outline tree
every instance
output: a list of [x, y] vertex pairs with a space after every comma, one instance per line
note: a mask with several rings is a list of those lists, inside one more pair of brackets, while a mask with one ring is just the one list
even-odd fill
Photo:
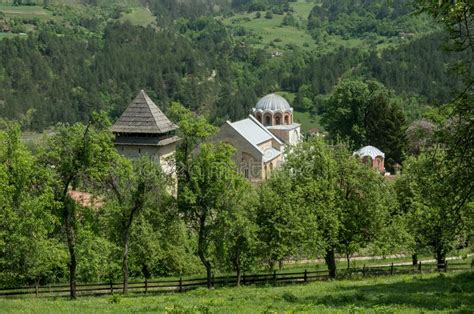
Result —
[[133, 161], [131, 165], [129, 161], [122, 157], [118, 160], [117, 164], [113, 167], [107, 180], [107, 185], [110, 189], [111, 198], [117, 207], [114, 211], [119, 220], [118, 225], [118, 229], [121, 236], [121, 243], [123, 247], [122, 267], [123, 277], [123, 293], [128, 294], [129, 262], [129, 249], [132, 227], [137, 216], [141, 215], [144, 210], [148, 207], [154, 208], [157, 215], [165, 211], [163, 207], [167, 205], [167, 199], [172, 196], [168, 194], [170, 185], [169, 181], [162, 172], [160, 166], [147, 156], [141, 158]]
[[427, 12], [444, 25], [450, 37], [449, 46], [450, 50], [457, 52], [457, 55], [467, 55], [467, 58], [453, 65], [458, 75], [463, 81], [463, 85], [460, 91], [456, 90], [456, 97], [440, 109], [445, 112], [448, 121], [436, 134], [439, 139], [447, 148], [445, 161], [449, 164], [450, 172], [443, 177], [446, 187], [450, 187], [449, 192], [453, 197], [451, 201], [456, 204], [456, 211], [460, 210], [472, 201], [474, 190], [472, 179], [474, 172], [472, 165], [474, 161], [474, 130], [473, 126], [474, 116], [474, 72], [474, 6], [472, 1], [463, 0], [459, 1], [440, 1], [416, 0], [415, 5], [420, 12]]
[[410, 230], [416, 240], [417, 247], [430, 247], [435, 255], [439, 269], [445, 264], [447, 254], [455, 248], [463, 246], [474, 226], [474, 208], [472, 200], [467, 200], [463, 206], [459, 206], [459, 196], [458, 191], [449, 186], [444, 179], [450, 175], [452, 168], [452, 162], [446, 152], [439, 149], [420, 154], [416, 157], [411, 157], [405, 162], [402, 176], [397, 183], [398, 198], [402, 201], [402, 209], [406, 212], [410, 226]]
[[432, 122], [425, 119], [415, 121], [408, 127], [406, 131], [407, 147], [407, 151], [412, 155], [416, 155], [420, 154], [423, 150], [430, 149], [435, 143], [435, 138], [436, 125]]
[[195, 114], [180, 104], [180, 103], [175, 102], [170, 105], [169, 115], [170, 119], [177, 122], [179, 127], [179, 135], [183, 138], [178, 148], [176, 157], [178, 173], [178, 183], [187, 182], [190, 178], [190, 172], [192, 153], [196, 146], [203, 142], [206, 139], [217, 132], [217, 128], [207, 122], [207, 120], [203, 117]]
[[284, 259], [300, 255], [316, 255], [317, 251], [313, 245], [318, 239], [318, 226], [312, 214], [299, 198], [300, 194], [295, 191], [295, 185], [288, 170], [284, 168], [273, 172], [270, 178], [259, 190], [259, 203], [257, 215], [258, 235], [258, 255], [270, 268], [274, 268], [275, 263], [279, 263], [280, 268]]
[[237, 168], [233, 159], [234, 149], [228, 144], [219, 143], [217, 144], [202, 144], [199, 148], [199, 153], [193, 156], [189, 181], [185, 182], [181, 195], [182, 199], [182, 204], [181, 208], [184, 212], [185, 217], [191, 227], [197, 234], [197, 253], [207, 273], [207, 286], [211, 288], [212, 272], [213, 265], [211, 251], [215, 248], [217, 243], [222, 234], [215, 233], [224, 220], [223, 215], [227, 215], [232, 208], [238, 201], [242, 195], [242, 191], [248, 183], [236, 170]]
[[40, 164], [44, 167], [51, 169], [54, 180], [52, 186], [55, 201], [58, 205], [57, 217], [61, 220], [65, 235], [69, 253], [69, 269], [70, 295], [71, 299], [76, 299], [76, 271], [77, 267], [76, 240], [77, 227], [76, 220], [78, 215], [75, 202], [70, 196], [70, 190], [86, 186], [91, 183], [104, 180], [117, 154], [113, 144], [112, 135], [108, 129], [109, 125], [108, 120], [102, 115], [95, 114], [87, 125], [77, 123], [71, 126], [59, 125], [56, 129], [56, 133], [49, 138], [47, 143], [40, 154]]
[[389, 92], [380, 83], [373, 81], [364, 82], [355, 80], [345, 80], [338, 84], [328, 100], [326, 106], [327, 111], [323, 118], [323, 122], [333, 138], [340, 137], [350, 141], [354, 150], [366, 145], [371, 145], [376, 146], [386, 153], [386, 162], [389, 167], [402, 162], [405, 150], [405, 119], [401, 110], [391, 101]]
[[395, 204], [390, 201], [393, 196], [392, 191], [382, 176], [378, 173], [369, 168], [357, 159], [352, 157], [347, 145], [341, 143], [333, 147], [333, 157], [336, 161], [337, 176], [336, 185], [336, 205], [340, 212], [340, 227], [337, 246], [337, 251], [345, 254], [347, 261], [347, 267], [350, 268], [350, 257], [356, 252], [377, 240], [387, 226], [392, 217], [389, 216], [390, 211], [394, 210]]
[[58, 205], [55, 201], [53, 192], [50, 187], [51, 177], [49, 170], [36, 165], [37, 159], [29, 152], [21, 141], [20, 126], [16, 123], [0, 121], [0, 234], [0, 267], [2, 271], [0, 282], [9, 285], [21, 285], [34, 283], [37, 287], [41, 281], [58, 279], [61, 275], [67, 254], [54, 232], [60, 223], [53, 214]]
[[385, 183], [380, 175], [353, 157], [347, 145], [341, 144], [329, 146], [316, 137], [296, 147], [289, 155], [284, 167], [287, 172], [286, 178], [291, 181], [291, 189], [297, 193], [295, 206], [306, 207], [314, 216], [319, 235], [314, 244], [318, 251], [323, 250], [331, 279], [336, 277], [336, 264], [335, 255], [336, 251], [344, 253], [349, 261], [351, 254], [375, 241], [382, 228], [387, 217], [388, 206]]
[[257, 235], [258, 228], [256, 224], [256, 212], [258, 197], [253, 187], [246, 181], [238, 183], [242, 186], [236, 190], [236, 195], [228, 199], [226, 206], [226, 210], [221, 213], [220, 218], [216, 232], [216, 259], [223, 270], [231, 270], [236, 272], [236, 285], [240, 287], [241, 276], [243, 271], [251, 269], [256, 263], [256, 251], [258, 243]]

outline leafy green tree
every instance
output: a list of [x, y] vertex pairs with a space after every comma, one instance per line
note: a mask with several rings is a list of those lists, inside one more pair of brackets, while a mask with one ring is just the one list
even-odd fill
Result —
[[303, 203], [292, 179], [288, 169], [275, 170], [269, 180], [259, 189], [259, 205], [257, 215], [258, 235], [259, 233], [258, 256], [272, 269], [277, 262], [281, 268], [284, 259], [297, 256], [301, 256], [316, 255], [314, 244], [318, 242], [318, 226], [312, 214]]
[[233, 160], [234, 149], [228, 144], [219, 143], [217, 144], [202, 144], [199, 148], [199, 152], [192, 159], [190, 176], [189, 181], [185, 182], [181, 195], [182, 199], [182, 204], [181, 208], [189, 225], [197, 234], [197, 253], [207, 273], [207, 285], [211, 288], [212, 272], [213, 265], [212, 260], [212, 250], [221, 239], [222, 234], [215, 232], [224, 221], [223, 215], [227, 216], [242, 195], [242, 191], [248, 183], [236, 170], [236, 166]]
[[287, 172], [286, 178], [291, 181], [291, 190], [296, 193], [296, 206], [306, 207], [314, 217], [319, 234], [319, 239], [314, 237], [317, 251], [324, 251], [330, 277], [336, 278], [336, 264], [335, 255], [337, 251], [345, 254], [349, 262], [350, 256], [359, 249], [366, 247], [376, 240], [377, 236], [384, 227], [388, 209], [387, 192], [383, 177], [353, 157], [346, 145], [340, 144], [333, 146], [329, 146], [320, 139], [314, 138], [296, 147], [289, 155], [284, 167]]
[[192, 153], [196, 146], [203, 142], [206, 139], [217, 132], [217, 128], [207, 122], [205, 118], [197, 115], [192, 112], [179, 103], [173, 102], [170, 107], [169, 112], [169, 116], [171, 120], [176, 121], [179, 127], [178, 134], [183, 138], [178, 148], [176, 157], [178, 173], [179, 178], [178, 182], [187, 182], [190, 178], [190, 172]]
[[374, 81], [365, 82], [354, 80], [345, 80], [338, 84], [333, 92], [327, 101], [326, 108], [326, 113], [323, 117], [323, 121], [327, 129], [333, 137], [341, 137], [350, 141], [353, 145], [354, 149], [367, 145], [371, 145], [376, 146], [386, 153], [386, 163], [390, 168], [396, 163], [402, 163], [405, 150], [405, 119], [402, 111], [390, 100], [390, 94], [381, 84]]
[[448, 46], [450, 50], [455, 51], [457, 56], [467, 55], [467, 57], [459, 62], [451, 63], [459, 77], [462, 78], [463, 83], [461, 88], [455, 91], [457, 96], [441, 109], [446, 113], [447, 123], [437, 133], [441, 143], [448, 148], [447, 154], [450, 162], [450, 173], [443, 177], [446, 186], [451, 188], [449, 192], [453, 195], [452, 202], [457, 204], [458, 211], [472, 201], [474, 190], [472, 179], [474, 172], [472, 165], [474, 161], [474, 130], [473, 126], [474, 116], [474, 66], [474, 31], [474, 4], [469, 0], [453, 1], [440, 1], [416, 0], [415, 4], [419, 11], [431, 14], [436, 20], [442, 24], [449, 34]]
[[37, 160], [26, 148], [21, 141], [20, 125], [10, 122], [5, 122], [0, 124], [0, 249], [0, 266], [2, 270], [0, 280], [3, 284], [16, 285], [35, 283], [36, 287], [42, 281], [53, 280], [61, 277], [67, 255], [65, 248], [55, 236], [55, 230], [60, 223], [53, 214], [58, 205], [55, 201], [53, 192], [50, 187], [51, 177], [47, 169], [35, 166]]
[[351, 153], [347, 146], [343, 144], [338, 144], [333, 150], [333, 157], [336, 161], [336, 206], [340, 213], [340, 227], [338, 237], [337, 250], [346, 256], [348, 269], [350, 266], [350, 257], [361, 249], [366, 247], [377, 239], [384, 229], [386, 221], [390, 219], [388, 215], [390, 209], [393, 209], [394, 204], [391, 204], [390, 200], [393, 196], [392, 191], [387, 184], [382, 176], [365, 165], [355, 158], [351, 157]]
[[220, 221], [217, 225], [216, 236], [216, 260], [223, 270], [231, 270], [236, 272], [236, 285], [240, 286], [241, 276], [243, 271], [252, 269], [257, 263], [257, 256], [256, 252], [258, 243], [258, 228], [256, 224], [256, 212], [258, 197], [254, 188], [246, 181], [239, 182], [240, 187], [234, 193], [238, 193], [227, 200], [226, 209], [219, 217]]
[[86, 125], [79, 123], [69, 126], [61, 125], [57, 127], [55, 134], [51, 136], [40, 155], [40, 165], [51, 170], [52, 174], [54, 199], [58, 204], [58, 210], [54, 212], [61, 221], [69, 253], [69, 269], [70, 295], [72, 299], [76, 298], [76, 284], [77, 254], [76, 250], [77, 218], [79, 214], [74, 200], [69, 195], [70, 190], [89, 185], [93, 182], [103, 181], [106, 177], [112, 163], [118, 154], [115, 150], [111, 133], [108, 129], [109, 125], [108, 120], [102, 115], [94, 114], [90, 122]]
[[123, 248], [122, 266], [123, 278], [123, 293], [128, 294], [129, 262], [129, 249], [132, 227], [137, 216], [141, 215], [144, 210], [148, 207], [154, 208], [157, 215], [165, 211], [163, 207], [168, 205], [168, 199], [171, 198], [167, 190], [170, 186], [170, 182], [162, 172], [160, 166], [156, 164], [149, 157], [145, 156], [130, 163], [129, 161], [122, 157], [118, 161], [117, 165], [113, 168], [107, 181], [112, 201], [117, 208], [113, 211], [118, 219], [118, 227]]
[[402, 209], [407, 215], [411, 231], [416, 242], [415, 248], [430, 247], [436, 258], [439, 267], [445, 264], [447, 254], [455, 248], [462, 246], [466, 243], [468, 237], [474, 226], [474, 205], [471, 199], [466, 199], [461, 207], [458, 192], [446, 183], [445, 178], [450, 176], [452, 168], [452, 162], [446, 152], [442, 150], [434, 150], [415, 157], [411, 157], [405, 162], [402, 176], [397, 183], [397, 190]]

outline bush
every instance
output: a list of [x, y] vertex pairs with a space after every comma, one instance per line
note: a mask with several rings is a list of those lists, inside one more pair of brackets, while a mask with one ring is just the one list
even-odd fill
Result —
[[271, 11], [267, 11], [265, 15], [265, 18], [268, 19], [272, 19], [273, 17], [273, 12]]

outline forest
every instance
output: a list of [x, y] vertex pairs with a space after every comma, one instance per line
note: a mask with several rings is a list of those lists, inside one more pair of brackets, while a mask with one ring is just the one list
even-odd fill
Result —
[[[336, 256], [344, 256], [348, 261], [358, 253], [383, 256], [398, 253], [411, 255], [415, 263], [419, 254], [430, 254], [442, 266], [449, 254], [472, 246], [474, 240], [473, 161], [473, 7], [467, 2], [433, 4], [430, 0], [417, 0], [412, 8], [406, 0], [390, 4], [380, 0], [352, 1], [347, 0], [304, 2], [312, 7], [302, 24], [287, 25], [310, 35], [316, 47], [326, 40], [340, 40], [341, 44], [327, 50], [287, 45], [276, 55], [272, 46], [256, 47], [237, 34], [243, 26], [225, 24], [222, 17], [249, 14], [256, 20], [270, 20], [285, 16], [289, 20], [296, 1], [271, 0], [233, 1], [188, 1], [154, 0], [132, 4], [150, 11], [155, 20], [146, 26], [122, 20], [132, 3], [89, 2], [75, 4], [78, 9], [62, 3], [17, 1], [9, 6], [40, 8], [47, 18], [24, 17], [1, 12], [0, 25], [7, 36], [0, 38], [0, 231], [0, 287], [70, 282], [71, 298], [75, 298], [75, 283], [123, 280], [126, 295], [128, 279], [205, 273], [209, 288], [213, 274], [233, 272], [238, 276], [246, 271], [276, 268], [286, 260], [323, 257], [331, 278], [337, 278]], [[294, 110], [320, 117], [326, 137], [309, 137], [288, 152], [283, 165], [262, 185], [251, 185], [236, 169], [233, 146], [209, 141], [224, 121], [244, 118], [260, 96], [277, 91], [294, 95]], [[177, 151], [177, 198], [168, 191], [176, 182], [147, 157], [130, 160], [117, 153], [110, 127], [136, 93], [144, 88], [178, 127], [182, 142]], [[401, 166], [402, 174], [390, 179], [380, 175], [353, 157], [353, 150], [370, 142], [386, 152], [386, 168], [394, 174]], [[25, 144], [23, 133], [45, 131], [41, 141]], [[79, 190], [94, 195], [88, 204], [76, 202], [72, 195]]]

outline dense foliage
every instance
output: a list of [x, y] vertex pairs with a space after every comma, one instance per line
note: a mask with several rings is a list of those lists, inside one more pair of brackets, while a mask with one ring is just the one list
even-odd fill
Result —
[[[82, 21], [79, 28], [55, 22], [38, 22], [37, 29], [24, 38], [3, 39], [0, 48], [0, 115], [19, 120], [21, 124], [0, 120], [0, 285], [39, 284], [69, 280], [73, 299], [76, 280], [86, 282], [144, 277], [206, 271], [209, 287], [213, 272], [242, 271], [274, 266], [287, 259], [324, 256], [332, 277], [337, 276], [335, 257], [340, 253], [348, 259], [360, 250], [382, 254], [431, 250], [441, 268], [449, 252], [473, 243], [472, 121], [472, 7], [462, 1], [433, 7], [429, 0], [417, 2], [436, 18], [442, 17], [453, 44], [451, 55], [439, 52], [445, 33], [438, 32], [390, 49], [337, 48], [328, 53], [313, 53], [293, 47], [278, 57], [236, 41], [230, 28], [213, 18], [200, 16], [211, 12], [218, 2], [210, 1], [198, 10], [199, 2], [150, 1], [153, 10], [169, 12], [173, 23], [142, 27], [101, 18], [100, 23]], [[205, 143], [216, 130], [208, 121], [216, 123], [245, 116], [258, 96], [277, 89], [295, 93], [295, 109], [323, 114], [330, 140], [311, 138], [286, 152], [286, 164], [261, 186], [252, 186], [237, 172], [232, 156], [234, 149], [225, 143]], [[146, 158], [132, 162], [120, 156], [113, 146], [109, 117], [116, 118], [133, 95], [144, 87], [179, 126], [182, 142], [176, 155], [179, 168], [177, 198], [171, 197], [172, 179]], [[387, 36], [383, 28], [396, 29], [406, 13], [402, 1], [388, 11], [379, 1], [342, 1], [324, 1], [313, 9], [308, 26], [312, 32], [327, 26], [326, 33], [364, 36], [368, 33]], [[369, 143], [386, 151], [388, 168], [402, 163], [402, 175], [387, 180], [352, 156], [352, 149]], [[32, 152], [21, 142], [21, 129], [41, 129], [64, 121]], [[238, 9], [267, 10], [274, 15], [290, 1], [234, 1]], [[87, 205], [72, 197], [76, 190], [89, 192], [93, 197]], [[449, 72], [446, 65], [461, 61], [456, 71]], [[452, 93], [458, 96], [454, 101], [438, 106], [449, 101]], [[465, 29], [453, 27], [463, 21]], [[423, 118], [408, 125], [407, 121]], [[105, 114], [92, 113], [104, 109]]]

